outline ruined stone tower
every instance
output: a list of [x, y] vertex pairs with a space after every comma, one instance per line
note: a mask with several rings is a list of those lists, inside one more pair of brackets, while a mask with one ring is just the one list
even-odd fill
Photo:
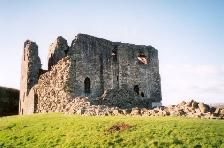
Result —
[[51, 44], [49, 48], [48, 59], [48, 70], [50, 70], [51, 66], [55, 65], [60, 60], [64, 57], [65, 57], [69, 49], [69, 45], [68, 47], [67, 42], [63, 37], [59, 36], [54, 43]]
[[77, 96], [84, 96], [88, 97], [92, 104], [99, 104], [111, 106], [117, 106], [121, 108], [140, 107], [151, 107], [161, 105], [161, 89], [159, 69], [158, 51], [151, 46], [137, 45], [117, 42], [113, 42], [103, 39], [83, 34], [78, 34], [69, 48], [66, 40], [59, 36], [54, 43], [49, 47], [48, 60], [48, 70], [42, 70], [40, 60], [38, 56], [38, 49], [36, 44], [30, 41], [25, 41], [24, 52], [24, 58], [22, 62], [21, 90], [20, 101], [20, 113], [48, 112], [51, 111], [63, 112], [68, 104], [74, 100]]
[[34, 102], [29, 102], [33, 100], [27, 100], [28, 94], [29, 96], [30, 91], [35, 84], [37, 84], [39, 76], [39, 72], [41, 68], [41, 63], [40, 59], [38, 55], [38, 46], [33, 42], [29, 40], [27, 40], [24, 44], [24, 49], [22, 59], [21, 73], [20, 88], [20, 96], [19, 109], [20, 114], [27, 113], [25, 112], [30, 112], [29, 109], [33, 107], [34, 107]]

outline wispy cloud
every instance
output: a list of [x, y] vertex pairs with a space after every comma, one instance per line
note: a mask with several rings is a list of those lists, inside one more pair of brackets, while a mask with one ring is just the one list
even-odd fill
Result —
[[172, 104], [177, 103], [182, 100], [195, 99], [199, 101], [206, 101], [207, 103], [218, 102], [224, 102], [224, 65], [219, 66], [217, 65], [181, 65], [175, 64], [177, 65], [161, 65], [162, 88], [163, 94], [163, 103], [166, 104]]

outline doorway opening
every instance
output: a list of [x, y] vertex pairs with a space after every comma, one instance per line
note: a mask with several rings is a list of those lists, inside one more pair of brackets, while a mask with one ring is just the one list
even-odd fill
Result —
[[34, 97], [34, 113], [37, 112], [38, 106], [38, 96], [35, 92]]
[[90, 85], [91, 81], [90, 83], [90, 78], [86, 77], [88, 78], [85, 78], [84, 83], [84, 93], [86, 94], [90, 94], [90, 89], [91, 83]]

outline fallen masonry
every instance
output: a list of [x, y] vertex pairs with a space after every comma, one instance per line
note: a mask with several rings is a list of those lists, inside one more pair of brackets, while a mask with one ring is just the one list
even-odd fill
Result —
[[224, 108], [216, 108], [203, 103], [192, 100], [188, 102], [184, 101], [176, 105], [165, 106], [161, 106], [153, 109], [141, 108], [136, 107], [134, 108], [126, 109], [122, 109], [118, 107], [109, 107], [105, 105], [91, 105], [87, 97], [77, 97], [69, 104], [68, 105], [63, 112], [67, 114], [75, 114], [85, 116], [179, 116], [193, 118], [217, 119], [224, 119]]
[[185, 102], [175, 105], [164, 107], [161, 103], [162, 98], [161, 91], [161, 83], [159, 71], [159, 67], [158, 50], [151, 46], [129, 44], [127, 43], [114, 42], [84, 34], [78, 34], [69, 47], [66, 40], [62, 37], [58, 37], [49, 47], [48, 62], [48, 70], [42, 69], [41, 61], [38, 55], [38, 47], [36, 43], [28, 40], [24, 43], [20, 87], [19, 114], [25, 114], [55, 112], [61, 112], [71, 114], [77, 114], [85, 116], [107, 116], [111, 115], [138, 116], [180, 116], [215, 119], [224, 119], [224, 108], [215, 108], [203, 103], [199, 103], [195, 101]]

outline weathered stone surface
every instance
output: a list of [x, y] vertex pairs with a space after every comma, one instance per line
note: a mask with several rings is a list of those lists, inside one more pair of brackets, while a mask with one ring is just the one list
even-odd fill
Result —
[[216, 108], [211, 106], [212, 107], [208, 107], [211, 109], [208, 110], [212, 113], [214, 113], [216, 110]]
[[[87, 96], [90, 98], [96, 98], [101, 96], [105, 91], [109, 91], [112, 89], [122, 89], [124, 88], [130, 90], [134, 93], [136, 93], [136, 98], [143, 98], [151, 100], [156, 102], [160, 102], [161, 98], [160, 85], [160, 81], [158, 65], [158, 52], [153, 47], [149, 46], [141, 46], [129, 44], [113, 42], [103, 39], [97, 38], [83, 34], [79, 34], [72, 44], [69, 51], [69, 55], [76, 58], [72, 60], [74, 67], [71, 72], [77, 74], [70, 81], [70, 86], [74, 91], [75, 94], [79, 96]], [[83, 85], [85, 80], [89, 80], [91, 84], [90, 88], [91, 92], [84, 93], [85, 86]], [[138, 61], [138, 57], [140, 54], [145, 56], [149, 64], [140, 64]]]
[[85, 111], [85, 109], [83, 108], [79, 108], [81, 109], [76, 110], [76, 114], [81, 115], [83, 115]]
[[59, 36], [54, 43], [51, 44], [49, 48], [48, 59], [48, 69], [50, 70], [53, 65], [57, 64], [59, 60], [60, 60], [66, 56], [69, 49], [69, 45], [68, 47], [67, 42], [63, 37]]
[[[20, 100], [21, 102], [20, 113], [47, 112], [63, 112], [65, 109], [68, 110], [74, 106], [68, 107], [69, 102], [80, 96], [88, 97], [89, 101], [93, 105], [105, 105], [111, 107], [118, 107], [123, 109], [137, 107], [146, 107], [148, 108], [152, 106], [152, 102], [160, 105], [161, 98], [161, 92], [159, 68], [158, 57], [158, 51], [154, 48], [150, 46], [136, 45], [117, 42], [113, 42], [103, 39], [83, 34], [78, 34], [76, 38], [72, 41], [71, 47], [68, 47], [67, 42], [63, 37], [58, 37], [54, 43], [49, 47], [48, 62], [49, 70], [42, 70], [40, 60], [38, 56], [38, 47], [34, 42], [28, 41], [25, 42], [24, 51], [24, 57], [22, 63], [21, 90]], [[94, 114], [101, 114], [98, 109], [94, 108], [91, 112]], [[77, 110], [71, 109], [71, 113]]]
[[202, 113], [205, 113], [209, 111], [209, 106], [206, 104], [200, 102], [198, 105], [199, 108]]
[[193, 101], [192, 104], [192, 108], [198, 108], [198, 103], [195, 101]]
[[137, 108], [133, 108], [130, 114], [133, 115], [141, 115], [141, 109]]
[[143, 107], [149, 108], [151, 104], [151, 101], [148, 99], [141, 98], [138, 96], [131, 90], [127, 88], [122, 88], [118, 89], [114, 88], [116, 89], [110, 89], [105, 91], [104, 93], [99, 99], [102, 105], [103, 104], [109, 106], [116, 106], [120, 108], [129, 109], [136, 107], [144, 108]]
[[220, 108], [216, 108], [215, 112], [214, 113], [213, 112], [214, 116], [218, 116], [220, 112]]
[[[28, 41], [25, 42], [22, 66], [20, 105], [20, 114], [36, 113], [43, 112], [62, 112], [70, 114], [78, 114], [84, 116], [106, 116], [110, 115], [141, 116], [181, 116], [212, 119], [224, 119], [224, 109], [217, 110], [203, 103], [199, 103], [193, 100], [189, 102], [182, 102], [179, 104], [166, 107], [161, 106], [161, 91], [158, 58], [158, 51], [150, 46], [143, 46], [113, 42], [83, 34], [79, 34], [72, 43], [71, 47], [67, 47], [67, 41], [60, 37], [53, 43], [49, 51], [49, 70], [42, 70], [40, 61], [38, 54], [37, 46], [34, 42]], [[157, 107], [153, 109], [148, 109], [153, 106]]]
[[188, 102], [187, 101], [186, 106], [191, 107], [192, 107], [192, 102], [193, 104], [194, 100], [192, 100]]
[[115, 109], [112, 111], [113, 115], [123, 115], [123, 111], [119, 109]]
[[[118, 108], [120, 107], [111, 107], [104, 105], [97, 105], [91, 104], [91, 100], [86, 97], [80, 97], [82, 96], [71, 99], [66, 104], [61, 111], [59, 108], [61, 107], [57, 107], [56, 103], [52, 108], [57, 108], [56, 111], [64, 112], [70, 114], [76, 114], [84, 116], [109, 116], [107, 115], [120, 116], [184, 116], [192, 118], [196, 118], [215, 119], [224, 119], [224, 109], [220, 109], [217, 113], [216, 116], [214, 113], [208, 112], [204, 113], [198, 108], [189, 107], [185, 105], [182, 104], [174, 105], [167, 107], [162, 106], [153, 109], [141, 108], [123, 109]], [[52, 109], [50, 110], [41, 110], [41, 112], [52, 112]]]
[[221, 109], [219, 114], [222, 115], [224, 115], [224, 108], [222, 109]]
[[29, 40], [27, 40], [24, 44], [24, 50], [22, 58], [21, 74], [20, 87], [20, 93], [19, 110], [20, 114], [27, 114], [32, 113], [34, 112], [33, 107], [34, 109], [33, 99], [34, 101], [34, 96], [32, 97], [28, 97], [31, 89], [37, 84], [40, 73], [41, 67], [41, 63], [40, 59], [38, 55], [38, 47], [35, 42], [33, 42]]

